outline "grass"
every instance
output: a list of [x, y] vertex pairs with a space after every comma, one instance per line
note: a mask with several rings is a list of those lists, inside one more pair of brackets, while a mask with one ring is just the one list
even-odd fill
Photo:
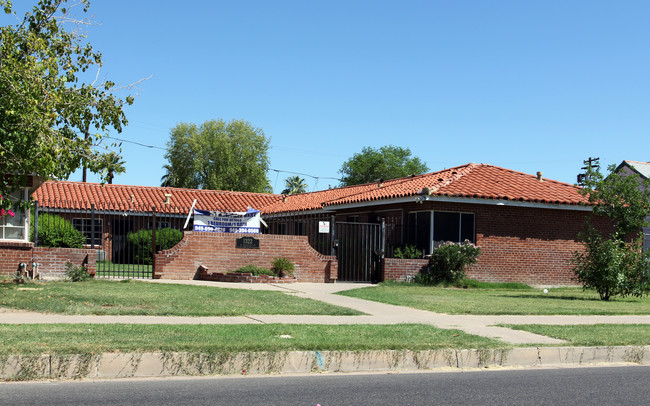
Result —
[[571, 325], [567, 326], [553, 325], [502, 325], [506, 327], [518, 330], [522, 330], [568, 341], [571, 346], [625, 346], [630, 345], [637, 346], [650, 345], [650, 325], [646, 324], [631, 324], [633, 325], [621, 324], [616, 325], [608, 324], [599, 324], [595, 325]]
[[255, 291], [198, 286], [163, 284], [129, 280], [122, 281], [98, 280], [76, 283], [63, 281], [30, 283], [19, 285], [8, 283], [0, 284], [0, 306], [49, 313], [95, 315], [146, 315], [169, 316], [238, 316], [256, 314], [323, 315], [358, 315], [362, 313], [351, 309], [340, 307], [309, 299], [298, 298], [281, 292]]
[[550, 289], [546, 294], [540, 289], [503, 287], [503, 285], [479, 284], [482, 288], [465, 289], [434, 287], [403, 283], [383, 283], [378, 286], [345, 291], [337, 294], [442, 313], [457, 314], [498, 315], [601, 315], [650, 314], [650, 297], [640, 298], [614, 298], [607, 302], [601, 301], [597, 293], [590, 291], [584, 291], [580, 288], [564, 288]]
[[460, 331], [439, 329], [433, 326], [413, 324], [393, 325], [282, 325], [278, 324], [256, 325], [146, 325], [124, 324], [68, 324], [0, 325], [0, 355], [53, 353], [60, 354], [83, 354], [113, 352], [169, 352], [174, 351], [198, 353], [267, 351], [272, 352], [297, 350], [312, 351], [336, 350], [341, 351], [386, 350], [411, 350], [483, 348], [508, 348], [502, 342], [467, 334]]

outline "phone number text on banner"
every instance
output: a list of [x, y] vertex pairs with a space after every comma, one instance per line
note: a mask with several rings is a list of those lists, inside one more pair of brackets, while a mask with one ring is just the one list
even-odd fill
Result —
[[214, 211], [194, 210], [194, 225], [193, 230], [200, 232], [235, 233], [260, 234], [260, 212], [254, 209], [250, 209], [246, 212], [224, 212]]

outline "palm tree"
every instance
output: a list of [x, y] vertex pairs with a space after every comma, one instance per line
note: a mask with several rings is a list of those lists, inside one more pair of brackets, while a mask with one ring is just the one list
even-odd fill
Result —
[[121, 156], [116, 153], [112, 151], [111, 152], [104, 154], [102, 158], [104, 165], [103, 173], [107, 173], [105, 178], [110, 185], [116, 173], [117, 174], [121, 174], [126, 172], [125, 163]]
[[161, 187], [173, 187], [173, 180], [172, 169], [171, 165], [167, 164], [163, 165], [163, 169], [165, 169], [166, 173], [161, 178]]
[[285, 188], [282, 192], [282, 194], [288, 195], [302, 193], [306, 193], [307, 184], [305, 183], [305, 179], [301, 178], [298, 175], [289, 177], [285, 181]]

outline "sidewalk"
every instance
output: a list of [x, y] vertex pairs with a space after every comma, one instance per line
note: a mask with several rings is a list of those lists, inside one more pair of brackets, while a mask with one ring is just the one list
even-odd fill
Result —
[[152, 283], [173, 283], [256, 290], [282, 291], [291, 294], [357, 310], [367, 314], [360, 316], [254, 315], [231, 317], [189, 317], [167, 316], [107, 316], [46, 314], [6, 309], [0, 309], [0, 324], [77, 323], [103, 324], [110, 323], [139, 324], [267, 324], [271, 323], [292, 324], [389, 324], [410, 323], [429, 324], [440, 328], [461, 330], [468, 333], [500, 340], [512, 344], [560, 344], [564, 341], [527, 332], [494, 326], [498, 324], [560, 324], [564, 325], [609, 323], [614, 324], [650, 324], [650, 315], [630, 316], [504, 316], [450, 315], [369, 301], [333, 294], [340, 291], [373, 286], [368, 284], [338, 283], [334, 284], [298, 283], [287, 285], [261, 284], [240, 284], [205, 281], [183, 281], [153, 280]]

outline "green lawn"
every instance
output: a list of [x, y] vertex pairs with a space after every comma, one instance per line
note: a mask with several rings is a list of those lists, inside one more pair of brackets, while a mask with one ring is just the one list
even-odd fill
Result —
[[200, 353], [268, 351], [272, 352], [297, 350], [314, 351], [336, 350], [343, 351], [386, 350], [409, 350], [485, 348], [507, 348], [506, 344], [493, 340], [464, 333], [460, 331], [439, 329], [433, 326], [413, 324], [393, 325], [281, 325], [277, 324], [257, 325], [144, 325], [122, 324], [56, 324], [14, 325], [0, 324], [0, 355], [53, 353], [60, 354], [82, 354], [112, 352], [135, 352], [174, 351]]
[[650, 325], [646, 324], [634, 325], [624, 325], [599, 324], [595, 325], [572, 325], [568, 326], [552, 325], [504, 325], [504, 327], [521, 330], [552, 337], [568, 341], [570, 346], [619, 346], [632, 345], [637, 346], [650, 345]]
[[600, 301], [597, 293], [590, 291], [584, 291], [580, 288], [566, 288], [550, 289], [546, 294], [540, 289], [512, 289], [490, 288], [466, 289], [433, 287], [402, 283], [384, 283], [377, 286], [345, 291], [338, 294], [391, 304], [450, 314], [479, 314], [542, 315], [610, 315], [633, 314], [650, 314], [650, 297], [640, 298], [614, 298], [608, 302]]
[[206, 316], [238, 316], [256, 314], [323, 315], [357, 315], [362, 313], [351, 309], [336, 306], [313, 300], [295, 297], [281, 292], [255, 291], [211, 287], [168, 284], [159, 284], [130, 280], [121, 281], [101, 280], [92, 280], [76, 283], [63, 281], [49, 282], [40, 282], [17, 285], [9, 282], [0, 284], [0, 306], [48, 313], [110, 315]]

